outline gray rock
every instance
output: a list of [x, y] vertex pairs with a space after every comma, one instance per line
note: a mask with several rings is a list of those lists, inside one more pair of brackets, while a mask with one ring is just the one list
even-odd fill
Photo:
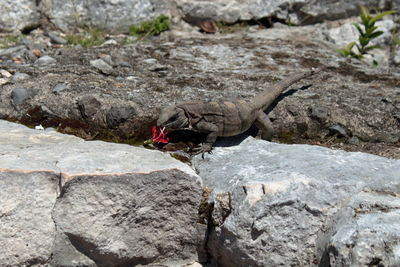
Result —
[[13, 74], [12, 80], [13, 82], [17, 82], [28, 79], [31, 77], [29, 74], [18, 72], [17, 72]]
[[19, 105], [23, 104], [26, 100], [32, 97], [37, 94], [37, 89], [31, 88], [14, 88], [11, 93], [11, 97], [12, 101], [15, 105]]
[[35, 27], [39, 24], [40, 15], [38, 6], [36, 5], [36, 1], [26, 0], [2, 0], [0, 3], [0, 9], [2, 13], [0, 17], [0, 32], [21, 31], [27, 29], [31, 29]]
[[386, 191], [382, 192], [361, 192], [350, 198], [349, 202], [347, 207], [340, 211], [336, 218], [341, 223], [337, 223], [340, 227], [335, 229], [329, 240], [328, 247], [325, 254], [331, 266], [370, 266], [374, 265], [381, 266], [400, 266], [400, 253], [398, 247], [398, 241], [400, 237], [398, 230], [400, 226], [400, 200], [396, 195]]
[[95, 59], [97, 60], [92, 60], [90, 61], [90, 65], [94, 67], [100, 71], [101, 72], [105, 74], [111, 74], [113, 72], [113, 68], [103, 60], [101, 59]]
[[64, 38], [60, 37], [57, 33], [53, 32], [49, 32], [48, 34], [48, 38], [49, 37], [51, 42], [55, 44], [66, 44], [67, 42]]
[[38, 131], [19, 125], [0, 120], [0, 183], [2, 190], [0, 197], [0, 244], [0, 265], [15, 266], [28, 265], [34, 262], [41, 265], [74, 266], [90, 266], [124, 264], [130, 266], [138, 264], [165, 264], [169, 266], [177, 266], [176, 261], [184, 265], [197, 259], [197, 248], [202, 244], [206, 229], [197, 224], [197, 215], [201, 192], [200, 179], [190, 167], [160, 152], [126, 145], [94, 141], [85, 141], [77, 137], [61, 134], [54, 131]]
[[7, 48], [0, 49], [0, 57], [11, 57], [23, 55], [27, 48], [23, 45], [18, 45], [20, 46], [16, 46]]
[[137, 114], [136, 108], [132, 107], [112, 107], [106, 114], [106, 122], [109, 128], [113, 128], [124, 122], [125, 122], [133, 116]]
[[52, 57], [51, 57], [47, 55], [43, 56], [38, 59], [34, 62], [34, 65], [39, 66], [43, 66], [52, 65], [58, 62], [57, 61], [57, 60]]
[[[358, 19], [353, 19], [352, 22], [344, 23], [343, 25], [326, 30], [324, 33], [328, 41], [335, 43], [339, 47], [345, 47], [349, 43], [353, 41], [358, 41], [359, 33], [356, 28], [353, 24], [354, 22], [359, 23]], [[376, 22], [377, 30], [383, 32], [383, 34], [377, 38], [371, 41], [371, 45], [387, 45], [391, 40], [391, 33], [395, 26], [394, 20], [387, 19]]]
[[398, 240], [399, 201], [396, 196], [400, 193], [400, 160], [392, 160], [364, 153], [352, 153], [315, 146], [276, 144], [250, 138], [238, 146], [225, 148], [216, 147], [211, 155], [206, 155], [204, 160], [199, 156], [195, 157], [193, 163], [199, 174], [203, 179], [204, 186], [211, 187], [217, 192], [227, 192], [231, 194], [231, 211], [221, 226], [214, 226], [209, 236], [208, 251], [221, 266], [275, 266], [282, 265], [305, 266], [315, 266], [329, 262], [335, 266], [362, 266], [372, 262], [376, 257], [383, 266], [398, 266], [400, 258], [400, 253], [394, 240]]
[[68, 88], [68, 85], [64, 83], [58, 83], [52, 90], [53, 93], [57, 94], [63, 91]]
[[351, 134], [348, 129], [346, 129], [343, 125], [337, 124], [330, 126], [329, 129], [331, 135], [336, 135], [341, 138], [342, 137], [349, 137]]
[[53, 216], [57, 227], [69, 237], [73, 244], [77, 244], [84, 253], [99, 264], [107, 266], [116, 265], [134, 266], [140, 264], [181, 259], [194, 259], [200, 238], [195, 227], [197, 219], [197, 207], [201, 193], [200, 187], [195, 185], [191, 177], [180, 171], [174, 170], [159, 172], [153, 172], [146, 174], [125, 174], [101, 176], [85, 175], [76, 177], [63, 188], [62, 197], [58, 200], [53, 212]]
[[[1, 189], [0, 200], [0, 264], [3, 266], [18, 266], [29, 265], [34, 262], [39, 265], [44, 264], [49, 261], [53, 248], [54, 238], [56, 231], [54, 223], [51, 214], [54, 205], [59, 192], [59, 176], [57, 173], [44, 171], [28, 172], [0, 169], [0, 185]], [[8, 167], [1, 164], [1, 168]], [[4, 156], [4, 150], [0, 153]]]
[[115, 32], [127, 32], [130, 26], [154, 18], [162, 13], [169, 13], [169, 7], [172, 3], [160, 0], [126, 0], [122, 1], [110, 0], [96, 2], [81, 0], [66, 2], [62, 0], [54, 0], [49, 3], [44, 10], [46, 14], [50, 19], [50, 22], [59, 28], [64, 31], [69, 31], [81, 25], [91, 25], [95, 27]]

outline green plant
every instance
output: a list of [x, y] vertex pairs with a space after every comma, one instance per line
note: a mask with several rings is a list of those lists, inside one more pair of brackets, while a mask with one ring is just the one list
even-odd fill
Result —
[[[371, 41], [376, 38], [383, 34], [383, 32], [376, 30], [379, 28], [374, 24], [379, 20], [381, 20], [384, 16], [389, 15], [395, 13], [395, 10], [386, 11], [378, 14], [374, 16], [371, 15], [368, 9], [364, 6], [360, 5], [360, 11], [361, 25], [357, 23], [353, 23], [359, 33], [358, 43], [354, 41], [349, 43], [346, 47], [337, 50], [339, 54], [345, 57], [351, 57], [355, 58], [360, 59], [370, 51], [376, 48], [381, 47], [377, 45], [370, 45]], [[356, 47], [358, 51], [355, 51], [354, 47]]]
[[17, 43], [18, 39], [18, 36], [14, 35], [7, 35], [3, 36], [0, 36], [0, 49], [3, 48], [7, 48], [13, 46]]
[[80, 45], [83, 47], [90, 47], [100, 45], [105, 42], [105, 36], [106, 34], [101, 30], [97, 28], [85, 26], [81, 28], [79, 33], [75, 34], [70, 34], [66, 35], [66, 39], [68, 44], [73, 45]]
[[146, 38], [144, 37], [158, 35], [162, 32], [170, 29], [170, 20], [168, 16], [164, 15], [160, 15], [153, 20], [149, 21], [142, 22], [140, 25], [133, 25], [129, 27], [129, 33], [134, 36], [137, 36], [141, 38]]

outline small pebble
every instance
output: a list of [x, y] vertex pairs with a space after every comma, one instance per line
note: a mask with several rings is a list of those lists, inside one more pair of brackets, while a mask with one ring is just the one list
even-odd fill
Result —
[[56, 85], [52, 90], [52, 92], [56, 94], [66, 89], [67, 89], [67, 85], [64, 83], [60, 83]]
[[31, 76], [25, 73], [18, 72], [14, 73], [14, 74], [12, 78], [12, 82], [16, 82], [21, 81], [27, 79], [29, 79]]
[[95, 59], [97, 60], [92, 60], [90, 61], [90, 65], [101, 71], [102, 73], [107, 74], [111, 74], [113, 70], [111, 66], [101, 59]]
[[49, 56], [45, 55], [46, 56], [43, 56], [38, 59], [34, 62], [34, 65], [41, 66], [55, 64], [57, 62], [56, 59], [53, 58]]
[[26, 100], [31, 97], [35, 94], [35, 89], [29, 88], [14, 88], [11, 93], [11, 98], [14, 104], [17, 105], [23, 104], [25, 101]]
[[9, 72], [5, 70], [1, 69], [0, 68], [0, 73], [3, 77], [8, 78], [12, 76], [13, 75]]

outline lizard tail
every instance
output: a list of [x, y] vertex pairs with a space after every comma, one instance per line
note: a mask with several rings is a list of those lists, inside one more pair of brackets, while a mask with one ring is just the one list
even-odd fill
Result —
[[313, 69], [309, 71], [294, 75], [277, 83], [255, 96], [253, 99], [256, 104], [257, 109], [265, 109], [274, 102], [277, 97], [285, 90], [290, 86], [295, 83], [303, 79], [311, 76], [322, 71], [325, 67], [320, 67], [322, 68]]

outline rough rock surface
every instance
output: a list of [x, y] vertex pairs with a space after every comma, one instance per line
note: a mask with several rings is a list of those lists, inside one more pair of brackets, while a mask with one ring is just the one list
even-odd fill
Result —
[[[373, 68], [356, 61], [339, 57], [335, 47], [325, 41], [320, 28], [315, 26], [297, 27], [282, 26], [270, 29], [260, 29], [253, 27], [233, 34], [219, 35], [203, 35], [199, 33], [186, 33], [184, 39], [178, 31], [167, 32], [151, 43], [142, 43], [126, 46], [112, 46], [84, 49], [76, 47], [49, 50], [48, 54], [57, 60], [57, 65], [35, 66], [32, 60], [21, 66], [4, 60], [0, 67], [13, 74], [20, 72], [30, 74], [31, 78], [2, 85], [0, 93], [0, 117], [33, 125], [41, 124], [46, 127], [57, 127], [60, 131], [76, 134], [85, 138], [102, 138], [108, 140], [115, 140], [114, 136], [137, 142], [148, 138], [161, 107], [176, 102], [193, 100], [228, 99], [251, 97], [273, 83], [297, 72], [308, 70], [313, 67], [328, 66], [324, 72], [309, 79], [301, 81], [280, 98], [269, 114], [276, 128], [275, 140], [286, 142], [302, 142], [325, 145], [353, 150], [362, 150], [393, 157], [400, 157], [398, 150], [400, 135], [399, 113], [400, 107], [399, 97], [400, 73], [398, 68], [393, 68], [389, 74], [384, 66]], [[11, 93], [16, 88], [38, 88], [38, 93], [17, 107], [12, 104]], [[115, 64], [110, 75], [90, 65], [90, 61], [98, 59], [103, 54], [109, 55]], [[67, 88], [55, 94], [52, 89], [59, 83], [69, 84]], [[342, 127], [347, 134], [339, 137], [331, 129]]]
[[163, 13], [168, 14], [170, 13], [169, 9], [170, 1], [154, 0], [118, 0], [96, 1], [89, 1], [81, 0], [73, 1], [54, 0], [45, 2], [42, 6], [43, 13], [48, 17], [50, 22], [63, 31], [70, 31], [82, 25], [88, 25], [114, 32], [128, 32], [129, 26], [137, 24], [143, 21], [150, 20]]
[[208, 19], [230, 23], [247, 20], [260, 20], [269, 18], [275, 20], [279, 20], [289, 24], [303, 25], [313, 23], [321, 22], [327, 20], [336, 20], [358, 15], [359, 11], [359, 3], [368, 7], [383, 8], [400, 9], [400, 3], [396, 1], [365, 0], [354, 2], [356, 1], [306, 0], [281, 0], [277, 1], [265, 0], [230, 0], [208, 1], [177, 0], [177, 5], [183, 15], [183, 17], [190, 21]]
[[0, 17], [0, 32], [5, 32], [22, 31], [26, 30], [31, 29], [39, 25], [40, 15], [39, 9], [36, 3], [38, 1], [26, 0], [2, 0], [0, 3], [1, 16]]
[[11, 266], [37, 264], [53, 264], [53, 266], [98, 266], [148, 264], [176, 264], [191, 263], [198, 259], [197, 251], [203, 242], [206, 227], [198, 224], [198, 210], [201, 194], [201, 187], [199, 178], [190, 167], [160, 152], [131, 146], [97, 141], [89, 142], [73, 136], [64, 135], [54, 131], [33, 130], [24, 126], [0, 120], [0, 183], [2, 190], [0, 197], [0, 265]]
[[250, 138], [237, 146], [225, 148], [217, 147], [212, 155], [206, 155], [204, 160], [199, 156], [194, 159], [194, 164], [203, 180], [204, 186], [214, 188], [215, 196], [225, 191], [231, 195], [231, 211], [223, 223], [212, 228], [207, 244], [208, 251], [221, 266], [276, 266], [281, 265], [304, 266], [325, 266], [329, 263], [333, 266], [366, 266], [380, 263], [383, 266], [398, 266], [400, 262], [399, 240], [400, 192], [400, 161], [388, 159], [364, 153], [352, 153], [315, 146], [276, 144]]

